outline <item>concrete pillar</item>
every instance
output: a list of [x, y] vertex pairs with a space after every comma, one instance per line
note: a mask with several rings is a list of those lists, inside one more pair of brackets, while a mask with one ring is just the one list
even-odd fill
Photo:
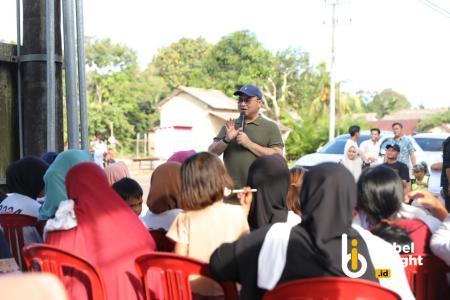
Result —
[[[23, 139], [24, 155], [41, 155], [47, 151], [47, 87], [46, 62], [41, 59], [45, 59], [46, 49], [46, 0], [23, 0], [23, 45], [21, 49], [21, 56], [33, 54], [42, 54], [41, 58], [37, 57], [34, 61], [21, 61], [22, 89], [23, 125]], [[53, 125], [56, 132], [56, 148], [59, 152], [63, 150], [63, 118], [62, 63], [56, 63], [55, 68], [55, 72], [56, 124]], [[55, 53], [56, 57], [61, 57], [62, 53], [61, 34], [61, 4], [60, 0], [55, 0]]]

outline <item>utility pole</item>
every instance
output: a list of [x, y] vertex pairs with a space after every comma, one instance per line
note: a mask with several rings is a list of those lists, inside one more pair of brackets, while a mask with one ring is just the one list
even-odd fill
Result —
[[332, 20], [331, 27], [332, 31], [331, 52], [330, 75], [330, 113], [329, 136], [329, 140], [334, 139], [335, 133], [335, 101], [336, 103], [335, 94], [335, 36], [336, 18], [335, 13], [337, 1], [333, 1], [332, 6]]

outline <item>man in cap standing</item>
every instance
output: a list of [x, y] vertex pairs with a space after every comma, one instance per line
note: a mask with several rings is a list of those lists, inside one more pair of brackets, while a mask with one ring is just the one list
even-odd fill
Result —
[[402, 180], [404, 189], [404, 196], [411, 191], [411, 186], [408, 166], [404, 163], [397, 160], [398, 157], [401, 151], [399, 144], [388, 144], [386, 147], [386, 155], [387, 161], [383, 165], [388, 167], [392, 169], [399, 175]]
[[214, 141], [209, 147], [209, 151], [220, 155], [223, 153], [224, 162], [227, 169], [234, 182], [235, 188], [240, 188], [246, 185], [248, 172], [250, 166], [257, 157], [276, 153], [283, 154], [282, 150], [284, 146], [279, 128], [275, 123], [260, 115], [259, 111], [262, 106], [262, 93], [258, 86], [254, 85], [245, 85], [233, 94], [238, 97], [237, 105], [241, 114], [238, 119], [232, 119], [228, 120], [214, 139]]

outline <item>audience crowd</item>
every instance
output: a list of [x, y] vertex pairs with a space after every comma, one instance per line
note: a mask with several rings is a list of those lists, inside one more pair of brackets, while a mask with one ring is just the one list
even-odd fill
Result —
[[[404, 177], [403, 162], [397, 161], [400, 151], [398, 144], [389, 144], [385, 164], [376, 164], [373, 157], [365, 154], [357, 145], [359, 128], [351, 126], [351, 138], [346, 146], [342, 163], [323, 163], [307, 169], [296, 167], [290, 169], [281, 153], [259, 156], [250, 164], [245, 188], [237, 190], [219, 155], [210, 152], [180, 151], [152, 172], [146, 205], [149, 210], [141, 216], [144, 192], [138, 182], [132, 179], [126, 164], [119, 161], [102, 168], [95, 163], [91, 153], [81, 150], [69, 150], [59, 153], [47, 153], [41, 157], [28, 156], [12, 163], [6, 171], [8, 193], [0, 203], [0, 214], [20, 214], [34, 217], [46, 223], [42, 235], [34, 227], [24, 228], [25, 244], [45, 243], [84, 258], [97, 269], [104, 281], [107, 299], [143, 299], [144, 292], [133, 261], [139, 256], [157, 251], [159, 247], [150, 232], [161, 231], [173, 245], [173, 253], [207, 262], [214, 278], [219, 281], [231, 281], [239, 284], [240, 299], [262, 299], [264, 294], [279, 284], [297, 279], [317, 277], [356, 277], [376, 283], [399, 294], [402, 299], [415, 299], [406, 277], [401, 258], [393, 245], [414, 245], [415, 254], [434, 254], [450, 266], [450, 217], [444, 205], [427, 190], [427, 165], [413, 165], [414, 183]], [[206, 278], [192, 277], [191, 282], [194, 299], [223, 299], [223, 292], [217, 283]], [[64, 275], [62, 282], [69, 299], [87, 299], [86, 278], [70, 269]], [[17, 273], [19, 269], [9, 250], [7, 239], [0, 230], [0, 273]], [[160, 275], [155, 272], [150, 274], [152, 292], [157, 299], [163, 294]], [[361, 256], [358, 260], [359, 270], [350, 269], [346, 259], [355, 245]], [[59, 289], [61, 285], [53, 278], [42, 278], [24, 275], [24, 282], [48, 280]], [[390, 269], [392, 276], [388, 278], [376, 278], [376, 269]], [[408, 151], [400, 157], [407, 158], [411, 153], [408, 143]]]

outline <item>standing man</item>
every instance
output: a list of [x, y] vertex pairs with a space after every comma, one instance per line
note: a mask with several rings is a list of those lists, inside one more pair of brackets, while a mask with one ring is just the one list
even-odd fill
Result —
[[344, 149], [344, 158], [347, 154], [348, 150], [351, 146], [354, 146], [357, 151], [357, 155], [359, 156], [358, 160], [365, 160], [365, 158], [364, 154], [360, 149], [357, 143], [361, 135], [360, 132], [360, 127], [357, 125], [353, 125], [351, 126], [350, 126], [348, 131], [350, 135], [350, 139], [347, 140]]
[[279, 128], [275, 123], [261, 116], [258, 112], [262, 106], [262, 93], [258, 86], [254, 85], [245, 85], [233, 94], [239, 98], [237, 104], [241, 115], [237, 120], [228, 120], [214, 139], [208, 150], [219, 155], [224, 154], [223, 159], [228, 172], [232, 178], [236, 188], [241, 188], [246, 185], [248, 172], [250, 165], [257, 157], [276, 153], [283, 154], [282, 149], [284, 146]]
[[411, 191], [410, 179], [409, 172], [407, 165], [397, 160], [400, 153], [401, 153], [401, 147], [397, 144], [388, 144], [386, 147], [386, 155], [387, 161], [382, 165], [384, 165], [392, 169], [399, 175], [402, 180], [404, 189], [404, 196]]
[[[392, 129], [394, 134], [394, 138], [390, 138], [388, 141], [389, 144], [398, 144], [401, 150], [397, 160], [405, 164], [410, 168], [411, 168], [410, 160], [413, 166], [416, 165], [415, 150], [411, 141], [409, 138], [403, 135], [403, 125], [397, 122], [392, 124]], [[385, 160], [386, 162], [386, 155]]]
[[365, 167], [372, 166], [376, 165], [378, 160], [380, 150], [380, 146], [378, 142], [380, 137], [380, 129], [378, 128], [371, 128], [370, 133], [371, 139], [362, 142], [360, 146], [360, 150], [364, 153], [365, 159], [364, 161]]
[[441, 190], [442, 195], [445, 200], [445, 205], [448, 211], [450, 208], [450, 137], [448, 137], [443, 143], [443, 158], [441, 176], [441, 182], [442, 192]]

